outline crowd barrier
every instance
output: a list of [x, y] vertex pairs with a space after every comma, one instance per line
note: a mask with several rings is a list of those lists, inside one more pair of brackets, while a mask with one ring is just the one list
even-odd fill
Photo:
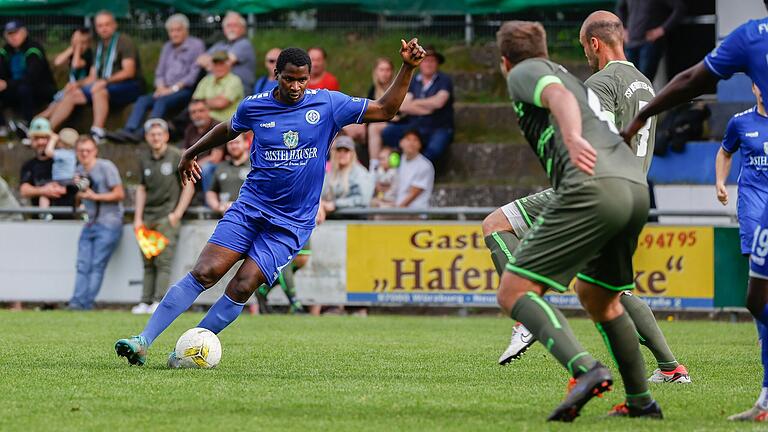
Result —
[[[313, 254], [307, 266], [296, 274], [299, 298], [305, 303], [363, 305], [426, 305], [468, 307], [496, 307], [495, 293], [498, 282], [477, 221], [441, 221], [416, 219], [407, 221], [329, 221], [317, 227], [312, 237]], [[738, 231], [735, 227], [691, 226], [664, 226], [649, 224], [640, 236], [638, 249], [634, 258], [636, 290], [655, 310], [711, 310], [717, 307], [743, 307], [747, 276], [747, 260], [740, 255]], [[68, 300], [73, 290], [78, 237], [83, 221], [0, 221], [0, 276], [0, 301], [62, 302]], [[125, 225], [122, 239], [108, 266], [102, 290], [96, 302], [104, 303], [138, 303], [142, 287], [142, 260], [130, 225]], [[215, 220], [185, 220], [173, 265], [172, 279], [178, 279], [191, 269], [200, 251], [215, 227]], [[570, 292], [547, 296], [552, 303], [564, 308], [578, 308], [576, 296]], [[210, 304], [218, 298], [235, 269], [197, 301], [201, 304]], [[277, 304], [285, 303], [281, 290], [274, 290], [270, 300]], [[493, 209], [465, 210], [463, 217], [486, 213]], [[445, 213], [440, 208], [426, 213]]]

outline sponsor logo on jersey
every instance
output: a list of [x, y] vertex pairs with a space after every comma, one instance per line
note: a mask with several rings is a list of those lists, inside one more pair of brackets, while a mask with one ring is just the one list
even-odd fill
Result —
[[219, 179], [221, 181], [223, 181], [227, 179], [228, 175], [226, 172], [222, 172], [221, 174], [220, 172]]
[[260, 126], [262, 128], [274, 128], [276, 125], [277, 124], [273, 121], [266, 123], [261, 123]]
[[293, 149], [297, 147], [299, 140], [299, 136], [297, 131], [289, 131], [282, 134], [283, 138], [283, 142], [285, 146], [289, 149]]
[[151, 169], [149, 168], [145, 168], [144, 171], [144, 175], [145, 177], [149, 177], [151, 174]]
[[313, 109], [306, 112], [305, 116], [305, 120], [310, 124], [314, 125], [318, 123], [320, 119], [320, 113], [316, 110]]
[[315, 147], [309, 147], [311, 148], [284, 150], [270, 150], [264, 152], [264, 159], [270, 162], [301, 162], [310, 159], [314, 159], [318, 157], [318, 149]]
[[760, 25], [759, 23], [758, 29], [759, 33], [767, 33], [768, 31], [768, 24], [762, 23]]
[[765, 154], [768, 154], [768, 142], [764, 142], [763, 145], [763, 149]]
[[755, 132], [749, 132], [745, 133], [745, 137], [750, 138], [756, 138], [759, 136], [759, 132], [757, 131], [753, 131]]
[[167, 176], [172, 174], [174, 170], [172, 164], [169, 162], [163, 162], [165, 163], [161, 164], [160, 171], [164, 176]]

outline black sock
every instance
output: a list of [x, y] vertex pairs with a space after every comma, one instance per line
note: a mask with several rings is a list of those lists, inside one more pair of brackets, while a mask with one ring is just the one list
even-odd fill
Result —
[[656, 359], [660, 369], [667, 372], [675, 370], [679, 364], [675, 358], [648, 304], [643, 300], [633, 295], [621, 294], [620, 299], [623, 306], [636, 326], [640, 342], [650, 350]]

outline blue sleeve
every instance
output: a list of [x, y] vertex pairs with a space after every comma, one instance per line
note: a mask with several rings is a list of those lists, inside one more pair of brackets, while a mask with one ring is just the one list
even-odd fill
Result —
[[739, 27], [726, 37], [721, 44], [705, 57], [704, 62], [710, 72], [722, 79], [729, 79], [734, 73], [746, 71], [749, 57], [748, 49], [744, 43], [744, 38], [749, 22]]
[[334, 123], [340, 128], [353, 123], [361, 123], [368, 106], [369, 98], [352, 97], [340, 92], [334, 91], [328, 91], [330, 97], [330, 101], [333, 114]]
[[247, 106], [252, 96], [249, 96], [242, 100], [239, 105], [234, 115], [232, 116], [230, 124], [232, 130], [236, 132], [243, 133], [251, 130], [250, 122], [248, 120], [247, 114], [248, 108]]
[[739, 150], [740, 146], [740, 142], [738, 129], [738, 125], [735, 117], [730, 119], [730, 120], [726, 128], [725, 134], [721, 145], [724, 150], [729, 153], [732, 154]]

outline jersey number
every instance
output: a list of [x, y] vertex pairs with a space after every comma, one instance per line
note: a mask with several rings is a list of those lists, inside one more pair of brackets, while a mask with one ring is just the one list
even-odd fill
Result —
[[588, 104], [594, 113], [599, 119], [607, 124], [609, 128], [613, 133], [618, 134], [618, 130], [616, 129], [615, 125], [611, 120], [607, 118], [602, 110], [598, 96], [589, 88], [587, 88], [587, 94]]
[[[644, 125], [638, 132], [638, 144], [636, 156], [640, 157], [645, 157], [647, 154], [648, 145], [648, 141], [650, 136], [651, 118], [649, 118]], [[639, 101], [639, 111], [643, 109], [649, 102], [643, 101]]]
[[755, 230], [753, 238], [752, 250], [752, 254], [760, 258], [765, 259], [768, 254], [768, 229], [764, 229], [758, 225]]

